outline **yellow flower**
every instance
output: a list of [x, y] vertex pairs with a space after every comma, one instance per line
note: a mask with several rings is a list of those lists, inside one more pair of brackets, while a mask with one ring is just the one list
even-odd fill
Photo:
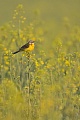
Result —
[[47, 69], [51, 68], [51, 64], [48, 63], [46, 66], [46, 68], [49, 68]]
[[15, 42], [15, 39], [13, 37], [12, 42]]
[[8, 56], [4, 56], [5, 61], [7, 58], [8, 60]]
[[24, 21], [21, 22], [24, 23]]
[[26, 38], [25, 37], [22, 38], [25, 42]]
[[26, 20], [25, 16], [23, 19]]
[[9, 65], [9, 62], [6, 62], [6, 65]]
[[8, 54], [8, 51], [4, 52], [7, 54]]
[[22, 9], [23, 7], [22, 3], [21, 5], [20, 3], [17, 8]]
[[9, 51], [8, 52], [7, 48], [2, 49], [4, 50], [7, 55]]
[[43, 65], [45, 63], [42, 61], [40, 61], [41, 65]]
[[36, 60], [35, 65], [36, 63], [36, 67], [39, 67], [39, 64]]
[[66, 59], [65, 64], [66, 66], [70, 66], [70, 62], [67, 60]]
[[4, 48], [4, 51], [8, 50], [6, 49], [8, 48]]
[[63, 68], [62, 70], [63, 74], [65, 71]]
[[24, 52], [22, 55], [23, 56], [25, 56]]

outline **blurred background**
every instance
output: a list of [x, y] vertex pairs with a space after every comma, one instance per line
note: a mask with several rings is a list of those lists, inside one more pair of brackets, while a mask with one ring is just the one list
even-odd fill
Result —
[[44, 27], [47, 31], [49, 33], [48, 35], [53, 38], [57, 33], [59, 33], [63, 27], [63, 24], [66, 18], [68, 18], [69, 22], [70, 22], [71, 26], [76, 25], [80, 25], [80, 12], [79, 14], [80, 8], [80, 0], [56, 0], [58, 1], [54, 0], [48, 0], [50, 1], [46, 0], [16, 0], [18, 1], [14, 0], [15, 1], [11, 0], [6, 0], [8, 1], [2, 0], [0, 4], [0, 26], [4, 24], [5, 23], [9, 22], [12, 18], [13, 12], [17, 5], [19, 4], [23, 4], [25, 12], [25, 16], [27, 17], [27, 21], [29, 21], [29, 23], [32, 19], [36, 19], [36, 14], [37, 16], [37, 18], [41, 19], [42, 23], [43, 21]]

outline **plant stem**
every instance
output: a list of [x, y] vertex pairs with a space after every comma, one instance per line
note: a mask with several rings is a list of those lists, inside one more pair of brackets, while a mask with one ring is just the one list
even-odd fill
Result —
[[28, 78], [27, 76], [28, 80], [27, 78], [28, 84], [28, 119], [30, 120], [30, 112], [31, 114], [30, 109], [31, 104], [30, 101], [30, 82], [31, 84], [30, 77], [30, 53], [28, 53]]

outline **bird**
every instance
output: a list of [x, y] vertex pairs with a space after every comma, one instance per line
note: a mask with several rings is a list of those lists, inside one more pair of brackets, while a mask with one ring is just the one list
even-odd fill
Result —
[[22, 51], [29, 52], [34, 50], [34, 41], [33, 40], [29, 40], [26, 44], [22, 46], [16, 51], [11, 54], [15, 54], [18, 53]]

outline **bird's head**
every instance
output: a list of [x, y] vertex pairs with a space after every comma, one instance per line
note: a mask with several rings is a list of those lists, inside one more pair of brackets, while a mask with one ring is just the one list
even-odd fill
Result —
[[35, 41], [31, 40], [30, 39], [28, 43], [30, 44], [34, 44]]

